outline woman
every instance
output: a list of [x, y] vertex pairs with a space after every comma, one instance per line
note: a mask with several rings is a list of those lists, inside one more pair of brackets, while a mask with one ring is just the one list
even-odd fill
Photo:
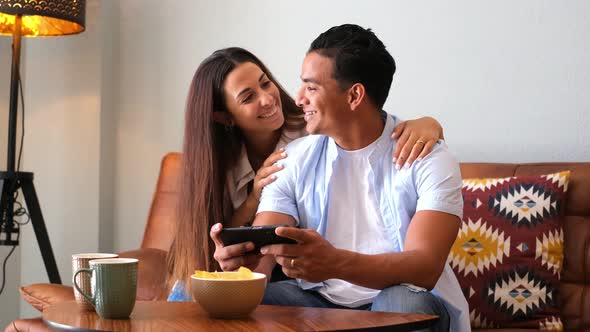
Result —
[[[303, 114], [294, 101], [276, 81], [261, 61], [248, 51], [240, 48], [227, 48], [215, 52], [201, 63], [194, 76], [189, 91], [186, 110], [181, 182], [175, 238], [169, 251], [167, 261], [168, 266], [167, 285], [169, 289], [178, 281], [183, 281], [174, 287], [169, 300], [186, 300], [190, 292], [182, 287], [189, 284], [190, 275], [197, 269], [210, 271], [218, 269], [213, 258], [215, 247], [209, 236], [209, 229], [220, 220], [226, 228], [246, 225], [254, 219], [262, 188], [274, 180], [274, 173], [281, 169], [275, 163], [286, 156], [282, 147], [295, 139], [305, 135]], [[442, 138], [442, 128], [433, 118], [409, 121], [397, 127], [393, 138], [399, 138], [395, 154], [399, 166], [407, 159], [408, 163], [427, 154], [438, 138]]]

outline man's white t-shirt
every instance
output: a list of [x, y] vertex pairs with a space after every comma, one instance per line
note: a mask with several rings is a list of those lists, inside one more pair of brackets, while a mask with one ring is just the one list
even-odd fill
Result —
[[[395, 251], [391, 240], [386, 238], [386, 234], [376, 201], [376, 195], [369, 181], [371, 168], [369, 162], [369, 157], [374, 149], [377, 141], [359, 150], [347, 151], [338, 147], [339, 157], [334, 165], [332, 177], [339, 180], [333, 182], [329, 198], [326, 234], [326, 238], [334, 247], [366, 254], [379, 254]], [[338, 279], [324, 280], [324, 285], [317, 291], [331, 302], [353, 308], [372, 302], [373, 298], [381, 291], [360, 286]]]

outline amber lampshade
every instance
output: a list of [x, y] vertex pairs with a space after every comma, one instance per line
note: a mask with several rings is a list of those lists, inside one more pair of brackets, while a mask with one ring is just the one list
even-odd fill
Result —
[[79, 33], [85, 30], [85, 12], [86, 0], [0, 0], [0, 34], [7, 35], [13, 35], [17, 15], [22, 16], [21, 35], [25, 37], [55, 36], [75, 34]]

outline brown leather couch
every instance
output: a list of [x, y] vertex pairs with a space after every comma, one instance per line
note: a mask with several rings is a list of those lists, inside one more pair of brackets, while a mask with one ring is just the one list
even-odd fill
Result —
[[[564, 170], [572, 170], [565, 215], [565, 259], [560, 294], [562, 317], [566, 331], [590, 331], [590, 163], [552, 163], [518, 164], [462, 163], [461, 168], [463, 178], [503, 177], [523, 175], [539, 175]], [[140, 249], [120, 254], [127, 257], [138, 257], [140, 261], [138, 299], [151, 300], [164, 299], [166, 295], [164, 291], [165, 252], [170, 246], [174, 232], [174, 216], [180, 168], [180, 153], [169, 153], [163, 158], [159, 177]], [[25, 298], [58, 288], [72, 299], [71, 287], [42, 284], [21, 287], [21, 292]], [[63, 298], [49, 298], [44, 305], [63, 300]], [[527, 331], [525, 330], [502, 330], [506, 331]]]

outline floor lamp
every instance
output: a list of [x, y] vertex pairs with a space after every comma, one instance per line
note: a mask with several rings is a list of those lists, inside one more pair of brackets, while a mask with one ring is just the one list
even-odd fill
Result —
[[13, 246], [18, 245], [19, 228], [15, 219], [15, 197], [21, 189], [40, 249], [50, 282], [61, 284], [61, 280], [33, 183], [33, 172], [20, 172], [20, 155], [18, 167], [16, 161], [16, 142], [19, 87], [21, 80], [19, 68], [20, 64], [21, 37], [59, 36], [81, 33], [85, 28], [85, 0], [0, 0], [0, 34], [12, 36], [13, 40], [12, 49], [12, 58], [8, 131], [7, 170], [0, 173], [0, 245]]

